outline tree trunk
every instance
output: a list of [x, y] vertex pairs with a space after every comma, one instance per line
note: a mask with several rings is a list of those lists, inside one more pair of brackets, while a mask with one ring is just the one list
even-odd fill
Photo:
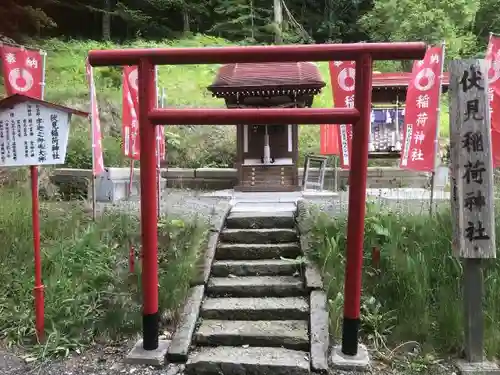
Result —
[[410, 72], [412, 71], [413, 63], [415, 61], [411, 60], [402, 60], [401, 63], [402, 70], [405, 72]]
[[109, 41], [111, 38], [111, 0], [104, 0], [104, 11], [102, 19], [102, 39], [105, 41]]
[[184, 34], [190, 33], [190, 21], [189, 12], [187, 6], [184, 6], [182, 10], [183, 22], [183, 30]]
[[282, 7], [281, 0], [274, 0], [273, 8], [274, 12], [275, 34], [275, 44], [282, 44], [282, 21], [283, 23]]

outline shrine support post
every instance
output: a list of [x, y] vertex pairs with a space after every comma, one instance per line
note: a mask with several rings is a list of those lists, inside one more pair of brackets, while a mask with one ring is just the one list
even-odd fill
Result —
[[371, 111], [372, 75], [372, 57], [368, 54], [364, 54], [356, 61], [355, 88], [355, 108], [359, 109], [360, 117], [353, 130], [352, 149], [357, 151], [352, 153], [349, 195], [347, 237], [347, 258], [345, 275], [344, 310], [342, 341], [342, 352], [347, 355], [356, 356], [358, 349], [358, 336], [360, 321], [360, 303], [362, 284], [363, 247], [364, 235], [364, 225], [366, 194], [366, 184], [368, 161], [368, 148], [370, 133]]
[[139, 135], [140, 139], [141, 156], [140, 160], [141, 214], [142, 271], [143, 301], [143, 349], [148, 350], [154, 350], [158, 347], [159, 341], [158, 283], [157, 249], [158, 245], [157, 232], [157, 201], [156, 197], [157, 191], [156, 138], [156, 127], [149, 121], [149, 114], [156, 105], [154, 96], [155, 72], [154, 67], [148, 59], [144, 58], [139, 61], [138, 72], [139, 112], [138, 116], [140, 129]]

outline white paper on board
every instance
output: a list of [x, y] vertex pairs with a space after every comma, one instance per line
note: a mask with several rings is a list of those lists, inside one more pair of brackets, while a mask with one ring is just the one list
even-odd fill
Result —
[[51, 165], [64, 164], [66, 155], [69, 133], [69, 127], [71, 114], [61, 110], [33, 102], [16, 103], [13, 108], [0, 110], [0, 166], [6, 167], [10, 166], [15, 167], [37, 165]]

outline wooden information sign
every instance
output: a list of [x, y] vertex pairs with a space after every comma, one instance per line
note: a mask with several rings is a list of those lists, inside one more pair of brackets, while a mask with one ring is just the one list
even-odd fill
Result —
[[48, 105], [44, 105], [37, 101], [26, 101], [15, 103], [11, 108], [0, 108], [0, 167], [14, 167], [38, 165], [51, 165], [64, 164], [68, 142], [70, 119], [70, 112]]
[[490, 114], [488, 96], [488, 70], [485, 60], [456, 60], [451, 62], [449, 67], [450, 75], [449, 97], [450, 101], [450, 146], [452, 189], [451, 200], [453, 219], [453, 251], [455, 256], [463, 258], [496, 258], [495, 234], [492, 155], [491, 148], [491, 137]]
[[494, 209], [490, 114], [488, 95], [488, 70], [485, 60], [453, 60], [449, 65], [450, 79], [449, 93], [450, 103], [450, 145], [452, 188], [451, 200], [453, 233], [452, 247], [454, 255], [461, 258], [463, 268], [464, 344], [465, 359], [456, 361], [461, 374], [474, 374], [478, 373], [499, 374], [499, 369], [495, 363], [484, 361], [484, 318], [482, 309], [484, 283], [482, 269], [484, 258], [496, 258]]

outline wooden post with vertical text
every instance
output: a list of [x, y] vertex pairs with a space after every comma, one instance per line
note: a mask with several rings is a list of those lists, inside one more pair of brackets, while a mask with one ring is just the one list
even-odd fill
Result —
[[451, 199], [453, 233], [452, 244], [453, 255], [462, 259], [464, 275], [463, 280], [464, 306], [465, 358], [468, 363], [483, 363], [484, 342], [483, 335], [483, 316], [482, 307], [483, 292], [482, 259], [496, 258], [494, 210], [493, 179], [490, 114], [488, 96], [488, 70], [485, 60], [472, 59], [451, 61], [449, 66], [450, 78], [449, 96], [450, 104], [450, 145], [452, 190]]

